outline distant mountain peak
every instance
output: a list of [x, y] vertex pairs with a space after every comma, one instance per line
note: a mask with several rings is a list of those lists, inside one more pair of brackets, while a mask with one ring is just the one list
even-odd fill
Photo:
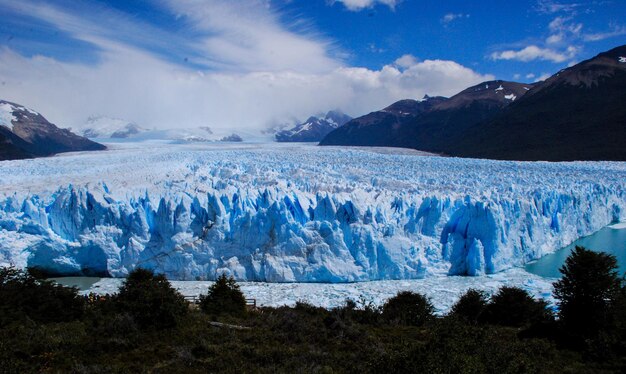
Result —
[[276, 141], [281, 142], [315, 142], [319, 141], [327, 134], [331, 131], [342, 126], [353, 118], [338, 110], [332, 110], [324, 114], [309, 117], [305, 122], [299, 124], [288, 130], [283, 130], [276, 133], [275, 136]]
[[62, 129], [49, 122], [39, 113], [21, 105], [6, 101], [0, 99], [0, 160], [26, 158], [50, 155], [63, 152], [90, 150], [103, 150], [107, 147], [77, 135], [66, 129]]

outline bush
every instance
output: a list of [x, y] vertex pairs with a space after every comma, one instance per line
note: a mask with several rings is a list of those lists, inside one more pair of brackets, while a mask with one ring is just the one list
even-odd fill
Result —
[[504, 286], [492, 297], [481, 319], [489, 323], [506, 326], [518, 327], [530, 324], [549, 321], [553, 319], [551, 311], [547, 307], [547, 303], [542, 300], [536, 300], [529, 295], [525, 290], [515, 287], [510, 287]]
[[382, 311], [383, 318], [387, 321], [393, 323], [406, 325], [421, 326], [434, 318], [434, 308], [428, 299], [423, 295], [407, 291], [403, 291], [387, 301], [383, 306]]
[[202, 311], [208, 314], [215, 315], [225, 314], [235, 316], [241, 316], [246, 314], [246, 302], [243, 294], [233, 278], [222, 274], [209, 289], [207, 295], [200, 295], [200, 307]]
[[1, 268], [0, 273], [0, 327], [13, 322], [28, 319], [43, 323], [72, 321], [81, 317], [84, 311], [84, 299], [78, 295], [78, 289], [61, 286], [51, 281], [36, 278], [29, 273], [13, 268]]
[[113, 300], [119, 312], [128, 313], [142, 329], [153, 327], [159, 329], [174, 327], [182, 316], [186, 315], [188, 311], [188, 304], [180, 293], [172, 287], [163, 274], [156, 275], [150, 270], [138, 268], [131, 272], [121, 287], [119, 293]]
[[470, 289], [451, 307], [450, 315], [471, 323], [477, 323], [482, 314], [485, 310], [488, 304], [487, 297], [484, 292], [474, 289]]
[[560, 270], [564, 277], [554, 284], [554, 294], [559, 303], [559, 315], [561, 323], [571, 333], [585, 337], [595, 337], [600, 331], [611, 329], [616, 322], [611, 317], [615, 315], [613, 308], [619, 300], [622, 284], [617, 272], [617, 261], [614, 256], [603, 253], [592, 252], [581, 247], [576, 247]]

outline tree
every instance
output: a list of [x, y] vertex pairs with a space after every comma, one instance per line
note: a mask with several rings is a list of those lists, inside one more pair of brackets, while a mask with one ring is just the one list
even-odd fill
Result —
[[384, 319], [390, 322], [400, 324], [417, 326], [421, 326], [434, 318], [434, 308], [429, 299], [420, 294], [408, 291], [404, 291], [389, 299], [383, 306], [383, 310], [382, 314]]
[[118, 294], [114, 300], [119, 311], [130, 314], [138, 325], [143, 328], [148, 328], [153, 327], [159, 329], [175, 327], [181, 317], [187, 314], [188, 310], [188, 304], [180, 293], [174, 289], [164, 275], [160, 274], [156, 275], [150, 270], [138, 268], [131, 272], [122, 285]]
[[200, 295], [200, 308], [204, 313], [215, 315], [226, 314], [240, 316], [246, 314], [246, 300], [238, 285], [232, 277], [228, 277], [223, 273], [209, 289], [207, 295]]
[[488, 304], [487, 297], [484, 292], [474, 289], [469, 289], [453, 306], [449, 315], [454, 316], [471, 323], [477, 323], [480, 317], [485, 310]]
[[36, 278], [28, 272], [12, 268], [0, 268], [0, 326], [28, 318], [34, 321], [44, 323], [70, 321], [82, 317], [84, 310], [84, 299], [78, 295], [78, 289], [65, 287], [48, 280]]
[[614, 323], [612, 315], [616, 315], [612, 309], [619, 299], [622, 286], [622, 282], [617, 273], [617, 261], [614, 256], [604, 253], [599, 253], [577, 246], [566, 260], [560, 271], [564, 276], [554, 284], [554, 296], [559, 302], [559, 313], [560, 321], [567, 330], [582, 337], [593, 337], [603, 330], [609, 329]]
[[534, 323], [549, 321], [553, 318], [546, 302], [542, 300], [536, 300], [521, 288], [504, 286], [500, 288], [496, 294], [491, 299], [481, 319], [493, 324], [517, 327]]

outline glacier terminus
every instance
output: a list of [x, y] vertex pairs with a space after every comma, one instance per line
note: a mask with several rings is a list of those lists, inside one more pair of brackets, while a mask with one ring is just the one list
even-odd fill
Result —
[[109, 151], [95, 153], [77, 152], [48, 158], [0, 162], [0, 266], [35, 267], [53, 275], [87, 275], [123, 277], [136, 267], [151, 268], [175, 280], [211, 280], [226, 272], [241, 281], [287, 282], [345, 282], [422, 278], [437, 275], [478, 275], [495, 273], [533, 261], [609, 224], [626, 220], [626, 162], [519, 162], [450, 158], [390, 148], [324, 147], [303, 144], [172, 144], [157, 142], [107, 144]]

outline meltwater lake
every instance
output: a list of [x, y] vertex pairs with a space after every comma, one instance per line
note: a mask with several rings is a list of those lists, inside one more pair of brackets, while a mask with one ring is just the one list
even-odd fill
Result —
[[529, 263], [525, 267], [528, 272], [544, 277], [553, 278], [560, 278], [561, 274], [559, 270], [564, 263], [566, 259], [576, 246], [581, 246], [597, 252], [605, 252], [613, 255], [618, 259], [619, 273], [621, 277], [626, 271], [626, 224], [622, 223], [606, 227], [591, 235], [577, 240], [570, 245], [553, 253], [543, 257], [536, 261]]

